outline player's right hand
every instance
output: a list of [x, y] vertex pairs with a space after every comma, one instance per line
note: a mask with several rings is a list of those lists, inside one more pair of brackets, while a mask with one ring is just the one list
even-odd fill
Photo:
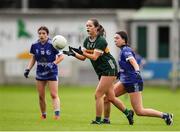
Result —
[[28, 78], [28, 77], [30, 70], [29, 69], [25, 69], [24, 73], [24, 77], [27, 78]]
[[141, 71], [137, 71], [135, 72], [136, 78], [137, 79], [141, 80], [142, 78], [140, 72]]
[[83, 55], [83, 52], [80, 45], [79, 48], [70, 47], [69, 45], [70, 49], [76, 52], [81, 55]]

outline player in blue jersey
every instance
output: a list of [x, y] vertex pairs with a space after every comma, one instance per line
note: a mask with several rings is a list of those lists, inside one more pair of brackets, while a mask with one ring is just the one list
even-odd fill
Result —
[[46, 111], [45, 92], [45, 88], [47, 84], [49, 88], [53, 104], [54, 114], [55, 114], [54, 118], [57, 119], [61, 118], [60, 117], [60, 100], [58, 94], [58, 68], [57, 64], [61, 62], [62, 61], [64, 57], [62, 53], [54, 48], [52, 45], [52, 41], [51, 40], [48, 36], [49, 35], [49, 31], [47, 27], [43, 26], [41, 26], [38, 30], [39, 39], [34, 43], [32, 45], [30, 49], [30, 54], [31, 52], [32, 56], [26, 69], [25, 70], [24, 75], [27, 79], [29, 74], [29, 73], [35, 63], [37, 63], [36, 74], [36, 85], [39, 95], [39, 101], [41, 113], [41, 118], [44, 119], [46, 118]]
[[[134, 51], [128, 46], [127, 41], [128, 43], [128, 38], [127, 33], [123, 31], [119, 31], [118, 33], [117, 31], [114, 37], [114, 41], [117, 47], [120, 48], [119, 60], [118, 61], [120, 69], [119, 70], [119, 80], [114, 86], [114, 90], [116, 98], [117, 97], [124, 94], [124, 93], [128, 93], [130, 97], [131, 104], [135, 112], [138, 116], [143, 116], [158, 117], [164, 119], [167, 125], [171, 125], [173, 122], [173, 115], [168, 113], [164, 113], [150, 108], [144, 108], [143, 105], [142, 100], [143, 82], [142, 78], [141, 78], [139, 66], [136, 59]], [[109, 108], [107, 109], [105, 109], [105, 114], [107, 117], [108, 119], [110, 112]], [[107, 107], [110, 105], [106, 102]]]

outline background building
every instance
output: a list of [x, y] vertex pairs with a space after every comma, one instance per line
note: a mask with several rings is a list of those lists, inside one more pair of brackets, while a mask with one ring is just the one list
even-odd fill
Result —
[[[32, 42], [36, 39], [37, 28], [42, 25], [48, 26], [51, 32], [50, 37], [52, 37], [57, 34], [63, 34], [68, 40], [69, 45], [77, 47], [82, 44], [83, 40], [86, 35], [85, 26], [85, 22], [92, 17], [96, 17], [105, 28], [107, 33], [107, 39], [111, 53], [117, 58], [118, 56], [118, 52], [113, 42], [113, 34], [118, 30], [126, 30], [129, 34], [131, 46], [136, 49], [139, 54], [146, 59], [146, 65], [145, 65], [142, 73], [145, 80], [150, 82], [155, 80], [164, 83], [171, 81], [173, 52], [172, 48], [173, 42], [172, 25], [173, 15], [172, 2], [168, 0], [131, 0], [123, 1], [123, 5], [120, 0], [97, 0], [99, 1], [93, 0], [1, 0], [0, 11], [0, 38], [1, 36], [0, 45], [0, 72], [2, 76], [0, 78], [0, 83], [31, 83], [33, 79], [30, 82], [24, 81], [23, 74], [24, 69], [27, 63], [28, 55], [28, 51]], [[60, 70], [62, 81], [65, 83], [78, 83], [91, 84], [97, 82], [97, 78], [94, 78], [95, 74], [92, 69], [88, 60], [84, 63], [76, 60], [70, 57], [66, 57], [64, 61], [60, 66]], [[179, 69], [176, 76], [180, 76]], [[35, 72], [31, 72], [31, 75], [34, 76]]]

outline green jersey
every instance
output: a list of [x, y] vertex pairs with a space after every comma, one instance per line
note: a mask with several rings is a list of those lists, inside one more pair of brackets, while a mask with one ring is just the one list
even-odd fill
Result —
[[96, 61], [92, 60], [90, 60], [96, 73], [99, 77], [103, 75], [106, 76], [116, 76], [117, 74], [117, 66], [114, 58], [110, 53], [108, 48], [107, 47], [108, 43], [107, 42], [103, 36], [99, 36], [95, 39], [97, 40], [92, 41], [87, 37], [84, 42], [84, 47], [86, 50], [86, 52], [93, 54], [95, 49], [97, 51], [103, 54], [100, 56], [99, 57]]

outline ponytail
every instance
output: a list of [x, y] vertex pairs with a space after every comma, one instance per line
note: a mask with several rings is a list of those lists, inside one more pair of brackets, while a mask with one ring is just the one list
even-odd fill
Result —
[[105, 30], [102, 25], [100, 25], [97, 19], [93, 18], [91, 19], [90, 19], [93, 23], [96, 28], [97, 26], [98, 35], [105, 37], [106, 37], [106, 33]]
[[105, 30], [102, 25], [99, 25], [98, 30], [97, 30], [99, 35], [105, 37], [106, 37], [106, 33]]

